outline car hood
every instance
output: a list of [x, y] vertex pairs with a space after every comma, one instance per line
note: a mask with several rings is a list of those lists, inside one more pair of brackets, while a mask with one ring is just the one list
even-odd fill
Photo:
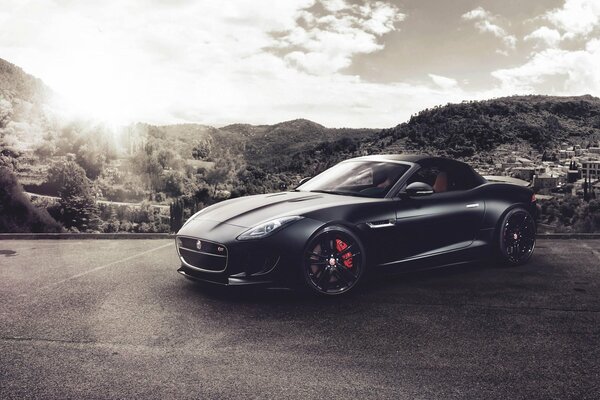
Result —
[[322, 208], [375, 201], [378, 199], [340, 195], [309, 192], [282, 192], [278, 193], [242, 197], [221, 202], [211, 206], [202, 211], [193, 219], [217, 222], [247, 228], [251, 227], [263, 222], [282, 216], [303, 215]]

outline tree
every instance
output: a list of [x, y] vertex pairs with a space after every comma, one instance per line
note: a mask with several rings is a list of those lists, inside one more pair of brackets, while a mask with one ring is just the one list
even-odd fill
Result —
[[25, 195], [21, 186], [12, 172], [7, 168], [0, 168], [0, 232], [61, 232], [62, 228], [60, 224], [51, 217], [46, 210], [37, 208], [33, 206], [28, 197]]
[[163, 169], [156, 156], [154, 153], [150, 152], [150, 154], [144, 149], [139, 151], [132, 157], [131, 162], [133, 170], [141, 176], [146, 187], [155, 190], [161, 186], [161, 174]]
[[101, 150], [90, 144], [85, 144], [77, 149], [76, 156], [76, 161], [84, 170], [87, 177], [91, 179], [96, 179], [102, 172], [106, 163], [106, 158]]
[[35, 149], [34, 151], [37, 156], [42, 160], [44, 160], [51, 156], [56, 152], [56, 148], [54, 144], [49, 141], [45, 140], [39, 144]]
[[205, 204], [197, 201], [194, 197], [183, 196], [173, 201], [170, 205], [170, 230], [173, 232], [177, 232], [183, 225], [185, 221], [198, 211], [204, 208]]
[[12, 118], [13, 110], [12, 104], [8, 101], [2, 98], [0, 98], [0, 130], [6, 127]]
[[21, 153], [11, 148], [4, 147], [0, 139], [0, 167], [5, 167], [10, 169], [14, 171], [17, 170], [18, 164], [19, 164], [18, 159], [20, 157]]
[[92, 196], [90, 183], [83, 169], [77, 163], [70, 161], [57, 163], [49, 169], [47, 181], [49, 185], [55, 186], [60, 197], [60, 209], [59, 213], [61, 221], [68, 228], [75, 228], [80, 231], [93, 231], [97, 230], [101, 222], [98, 216], [98, 209]]
[[183, 224], [184, 210], [184, 203], [183, 199], [179, 198], [170, 204], [170, 228], [171, 232], [177, 232], [181, 228]]
[[0, 98], [0, 167], [5, 167], [14, 170], [17, 168], [17, 162], [18, 154], [13, 150], [8, 148], [9, 143], [6, 139], [8, 129], [6, 129], [12, 118], [13, 111], [12, 104], [7, 100], [1, 97]]
[[181, 172], [177, 171], [166, 171], [164, 179], [164, 189], [167, 194], [173, 197], [181, 196], [184, 192], [185, 188], [184, 184], [185, 182], [185, 177]]
[[206, 173], [205, 178], [206, 182], [213, 187], [213, 196], [216, 195], [217, 187], [220, 184], [225, 182], [230, 179], [233, 172], [233, 169], [231, 163], [224, 159], [218, 159], [213, 168]]
[[206, 141], [200, 141], [193, 147], [192, 152], [192, 157], [195, 159], [205, 159], [209, 157], [210, 155], [211, 146], [210, 142]]
[[173, 169], [177, 168], [181, 166], [181, 161], [179, 155], [170, 149], [162, 149], [157, 152], [156, 157], [158, 162], [163, 169]]
[[70, 196], [72, 197], [60, 198], [62, 221], [67, 228], [75, 228], [79, 231], [88, 232], [97, 231], [101, 223], [101, 221], [97, 214], [97, 208], [94, 202], [90, 197], [84, 196]]

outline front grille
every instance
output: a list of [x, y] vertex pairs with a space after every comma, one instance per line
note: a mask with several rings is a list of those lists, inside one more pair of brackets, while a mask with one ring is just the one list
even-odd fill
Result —
[[227, 265], [228, 257], [228, 252], [225, 246], [221, 244], [197, 238], [183, 237], [177, 237], [177, 243], [179, 254], [186, 263], [192, 266], [205, 271], [218, 272], [224, 271]]

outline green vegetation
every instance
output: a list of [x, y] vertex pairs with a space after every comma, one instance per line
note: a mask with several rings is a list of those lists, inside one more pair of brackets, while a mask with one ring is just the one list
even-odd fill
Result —
[[[40, 209], [41, 220], [47, 221], [48, 213], [65, 228], [74, 231], [125, 232], [163, 232], [176, 229], [196, 210], [227, 198], [283, 190], [295, 186], [302, 177], [314, 175], [342, 160], [360, 155], [412, 151], [448, 156], [493, 164], [493, 152], [501, 145], [518, 143], [529, 151], [551, 158], [556, 145], [564, 141], [587, 146], [600, 140], [600, 99], [589, 96], [572, 97], [518, 96], [448, 105], [424, 110], [412, 116], [409, 121], [389, 129], [332, 129], [304, 119], [293, 120], [271, 125], [235, 124], [219, 128], [195, 124], [156, 126], [140, 123], [114, 130], [102, 124], [85, 121], [61, 120], [48, 107], [52, 93], [42, 82], [26, 74], [19, 68], [0, 59], [0, 166], [17, 178], [27, 191], [55, 197], [35, 198], [32, 203]], [[566, 230], [600, 231], [593, 202], [573, 204], [577, 198], [542, 202], [545, 221]], [[4, 191], [4, 202], [14, 197], [19, 204], [27, 200], [18, 190]], [[35, 215], [36, 207], [27, 209]]]
[[17, 233], [40, 232], [61, 232], [63, 227], [51, 217], [46, 210], [37, 208], [31, 203], [29, 199], [23, 192], [21, 185], [19, 185], [14, 175], [8, 168], [0, 167], [0, 232], [13, 232]]
[[101, 232], [110, 233], [124, 232], [147, 233], [169, 232], [169, 212], [168, 208], [165, 209], [159, 208], [147, 202], [143, 202], [139, 205], [134, 206], [124, 205], [114, 205], [102, 203], [98, 206], [100, 212], [99, 216], [103, 222], [99, 229]]
[[587, 202], [580, 197], [572, 196], [568, 196], [564, 198], [555, 198], [541, 202], [542, 218], [542, 223], [557, 225], [559, 232], [600, 232], [600, 200], [594, 199]]
[[90, 182], [86, 176], [85, 171], [75, 162], [70, 161], [55, 164], [49, 169], [47, 181], [50, 186], [55, 186], [60, 197], [58, 207], [50, 209], [51, 215], [58, 221], [71, 231], [97, 231], [101, 223], [98, 213], [98, 208], [92, 195]]
[[411, 117], [409, 121], [390, 129], [383, 130], [371, 145], [383, 144], [391, 146], [400, 141], [408, 147], [456, 157], [469, 157], [478, 153], [490, 151], [502, 144], [518, 142], [526, 142], [539, 151], [550, 149], [564, 141], [586, 145], [600, 140], [600, 99], [588, 95], [575, 97], [535, 96], [515, 96], [482, 101], [463, 102], [424, 110]]
[[171, 203], [169, 211], [170, 218], [169, 222], [171, 232], [176, 232], [183, 226], [184, 222], [188, 219], [195, 213], [203, 208], [204, 204], [193, 199], [178, 198], [178, 199]]

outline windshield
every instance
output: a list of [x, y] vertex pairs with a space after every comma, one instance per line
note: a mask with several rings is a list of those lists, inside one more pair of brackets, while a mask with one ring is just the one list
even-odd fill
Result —
[[296, 189], [297, 191], [320, 192], [379, 198], [383, 198], [404, 173], [409, 169], [409, 165], [396, 163], [373, 161], [350, 161], [348, 162], [340, 163], [316, 176]]

